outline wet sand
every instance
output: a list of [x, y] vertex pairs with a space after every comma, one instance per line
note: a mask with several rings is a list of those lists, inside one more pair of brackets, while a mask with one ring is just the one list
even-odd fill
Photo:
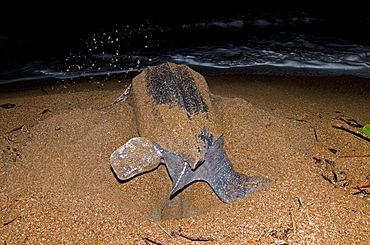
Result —
[[[14, 108], [0, 108], [1, 159], [0, 186], [0, 242], [7, 244], [149, 244], [156, 239], [165, 244], [366, 244], [370, 239], [370, 196], [350, 187], [370, 185], [370, 165], [368, 157], [344, 158], [339, 156], [370, 154], [370, 144], [357, 139], [352, 134], [331, 127], [334, 117], [343, 116], [351, 118], [364, 125], [370, 123], [370, 80], [350, 76], [328, 77], [268, 76], [236, 74], [205, 76], [212, 93], [213, 103], [222, 125], [226, 151], [236, 170], [250, 176], [260, 176], [273, 180], [272, 186], [263, 191], [254, 193], [235, 203], [227, 204], [221, 202], [206, 183], [198, 182], [191, 185], [170, 200], [169, 193], [172, 183], [163, 165], [154, 171], [136, 177], [128, 181], [118, 182], [110, 168], [109, 157], [112, 152], [131, 138], [137, 136], [135, 115], [128, 101], [98, 110], [114, 101], [129, 84], [131, 80], [115, 80], [46, 86], [17, 92], [9, 91], [0, 93], [0, 105], [7, 103], [15, 104]], [[206, 238], [213, 241], [192, 241], [183, 237], [169, 235], [174, 230], [195, 238]]]

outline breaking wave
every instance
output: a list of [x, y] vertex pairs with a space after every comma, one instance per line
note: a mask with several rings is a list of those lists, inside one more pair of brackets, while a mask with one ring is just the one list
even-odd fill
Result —
[[[147, 23], [135, 26], [120, 26], [108, 31], [102, 30], [82, 40], [84, 44], [80, 50], [43, 59], [25, 62], [0, 70], [0, 83], [5, 83], [46, 78], [55, 78], [62, 79], [78, 77], [116, 74], [142, 70], [151, 65], [156, 65], [166, 61], [182, 64], [216, 68], [220, 69], [250, 67], [280, 67], [280, 72], [284, 72], [284, 68], [303, 68], [310, 71], [306, 74], [313, 75], [319, 70], [318, 74], [341, 75], [346, 74], [370, 78], [370, 46], [359, 44], [355, 42], [319, 34], [302, 31], [321, 21], [305, 13], [298, 13], [294, 15], [290, 14], [281, 15], [235, 16], [231, 19], [215, 19], [174, 26]], [[277, 73], [275, 68], [271, 73]]]

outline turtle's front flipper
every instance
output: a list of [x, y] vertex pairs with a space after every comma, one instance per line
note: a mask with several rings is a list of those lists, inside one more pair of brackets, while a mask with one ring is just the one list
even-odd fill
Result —
[[135, 176], [141, 173], [147, 172], [156, 168], [162, 163], [162, 155], [163, 149], [158, 145], [152, 141], [146, 138], [142, 137], [137, 137], [131, 139], [111, 154], [110, 161], [111, 166], [115, 173], [117, 177], [121, 180], [126, 180]]
[[223, 202], [230, 203], [238, 200], [242, 198], [246, 195], [264, 189], [270, 185], [270, 180], [258, 177], [248, 177], [243, 174], [234, 171], [231, 163], [227, 157], [225, 150], [223, 148], [223, 140], [221, 136], [219, 139], [215, 141], [209, 149], [205, 156], [205, 161], [198, 167], [194, 170], [191, 170], [190, 167], [184, 167], [184, 171], [178, 180], [174, 185], [170, 195], [174, 194], [186, 186], [195, 181], [204, 181], [209, 184], [217, 195]]
[[147, 172], [157, 168], [160, 163], [165, 163], [169, 174], [174, 184], [178, 183], [179, 179], [184, 182], [188, 180], [182, 176], [188, 177], [191, 176], [191, 169], [189, 165], [183, 161], [181, 157], [175, 154], [169, 152], [162, 148], [161, 146], [149, 139], [144, 137], [137, 137], [131, 139], [111, 154], [110, 161], [111, 166], [119, 180], [127, 180], [139, 174]]

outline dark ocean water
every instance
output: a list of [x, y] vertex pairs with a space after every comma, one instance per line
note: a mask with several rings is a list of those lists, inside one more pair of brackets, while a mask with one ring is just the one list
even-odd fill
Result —
[[37, 80], [48, 78], [64, 79], [126, 73], [132, 71], [140, 71], [150, 65], [156, 65], [167, 61], [177, 63], [217, 69], [228, 72], [228, 68], [238, 68], [244, 72], [267, 74], [331, 75], [353, 75], [370, 78], [370, 39], [365, 35], [370, 26], [370, 15], [351, 13], [347, 15], [326, 15], [320, 12], [300, 10], [282, 11], [270, 11], [249, 11], [236, 11], [226, 14], [200, 15], [174, 18], [172, 22], [167, 18], [144, 18], [132, 20], [115, 20], [98, 24], [83, 24], [79, 29], [69, 23], [59, 24], [51, 22], [50, 25], [32, 23], [16, 30], [10, 27], [0, 32], [0, 84], [28, 81], [30, 83]]

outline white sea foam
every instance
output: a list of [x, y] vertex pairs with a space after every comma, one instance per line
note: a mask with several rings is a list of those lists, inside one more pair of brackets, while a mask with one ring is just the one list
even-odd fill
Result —
[[338, 70], [341, 74], [345, 73], [352, 74], [351, 71], [355, 71], [362, 70], [361, 75], [363, 76], [370, 77], [370, 47], [357, 45], [343, 44], [330, 45], [326, 46], [323, 40], [315, 43], [305, 37], [300, 37], [292, 41], [284, 42], [274, 41], [269, 44], [261, 45], [254, 43], [250, 46], [241, 45], [237, 46], [229, 44], [217, 45], [210, 45], [198, 47], [195, 49], [190, 49], [178, 50], [178, 52], [170, 56], [172, 61], [180, 63], [218, 68], [248, 67], [265, 65], [269, 66], [293, 68], [322, 69]]
[[[289, 68], [303, 68], [311, 71], [310, 76], [319, 70], [321, 75], [330, 70], [330, 74], [344, 74], [361, 76], [370, 78], [370, 47], [347, 41], [322, 35], [305, 34], [293, 32], [274, 32], [265, 34], [266, 27], [280, 28], [284, 26], [305, 25], [318, 21], [303, 12], [296, 15], [264, 15], [231, 19], [216, 19], [188, 24], [183, 24], [173, 29], [173, 33], [178, 33], [179, 29], [187, 35], [195, 38], [173, 46], [165, 46], [171, 42], [166, 42], [162, 45], [162, 31], [172, 34], [170, 26], [162, 29], [158, 26], [149, 26], [145, 29], [128, 29], [116, 30], [110, 33], [94, 34], [93, 41], [80, 51], [63, 57], [52, 57], [45, 61], [33, 61], [22, 66], [17, 65], [12, 71], [4, 71], [0, 74], [7, 78], [0, 78], [0, 83], [4, 83], [53, 77], [61, 79], [80, 77], [123, 73], [144, 70], [147, 66], [156, 65], [168, 61], [183, 64], [223, 69], [224, 68], [232, 68], [253, 67], [257, 69], [263, 67], [263, 72], [266, 73], [266, 67]], [[196, 41], [200, 30], [213, 34], [205, 41]], [[259, 27], [257, 34], [250, 35], [248, 30]], [[144, 45], [141, 49], [136, 49], [135, 40]], [[133, 51], [126, 51], [127, 47], [134, 47]], [[233, 34], [228, 38], [227, 33]], [[272, 69], [272, 74], [277, 70]], [[242, 33], [239, 37], [236, 33]], [[218, 35], [224, 35], [221, 39]]]

